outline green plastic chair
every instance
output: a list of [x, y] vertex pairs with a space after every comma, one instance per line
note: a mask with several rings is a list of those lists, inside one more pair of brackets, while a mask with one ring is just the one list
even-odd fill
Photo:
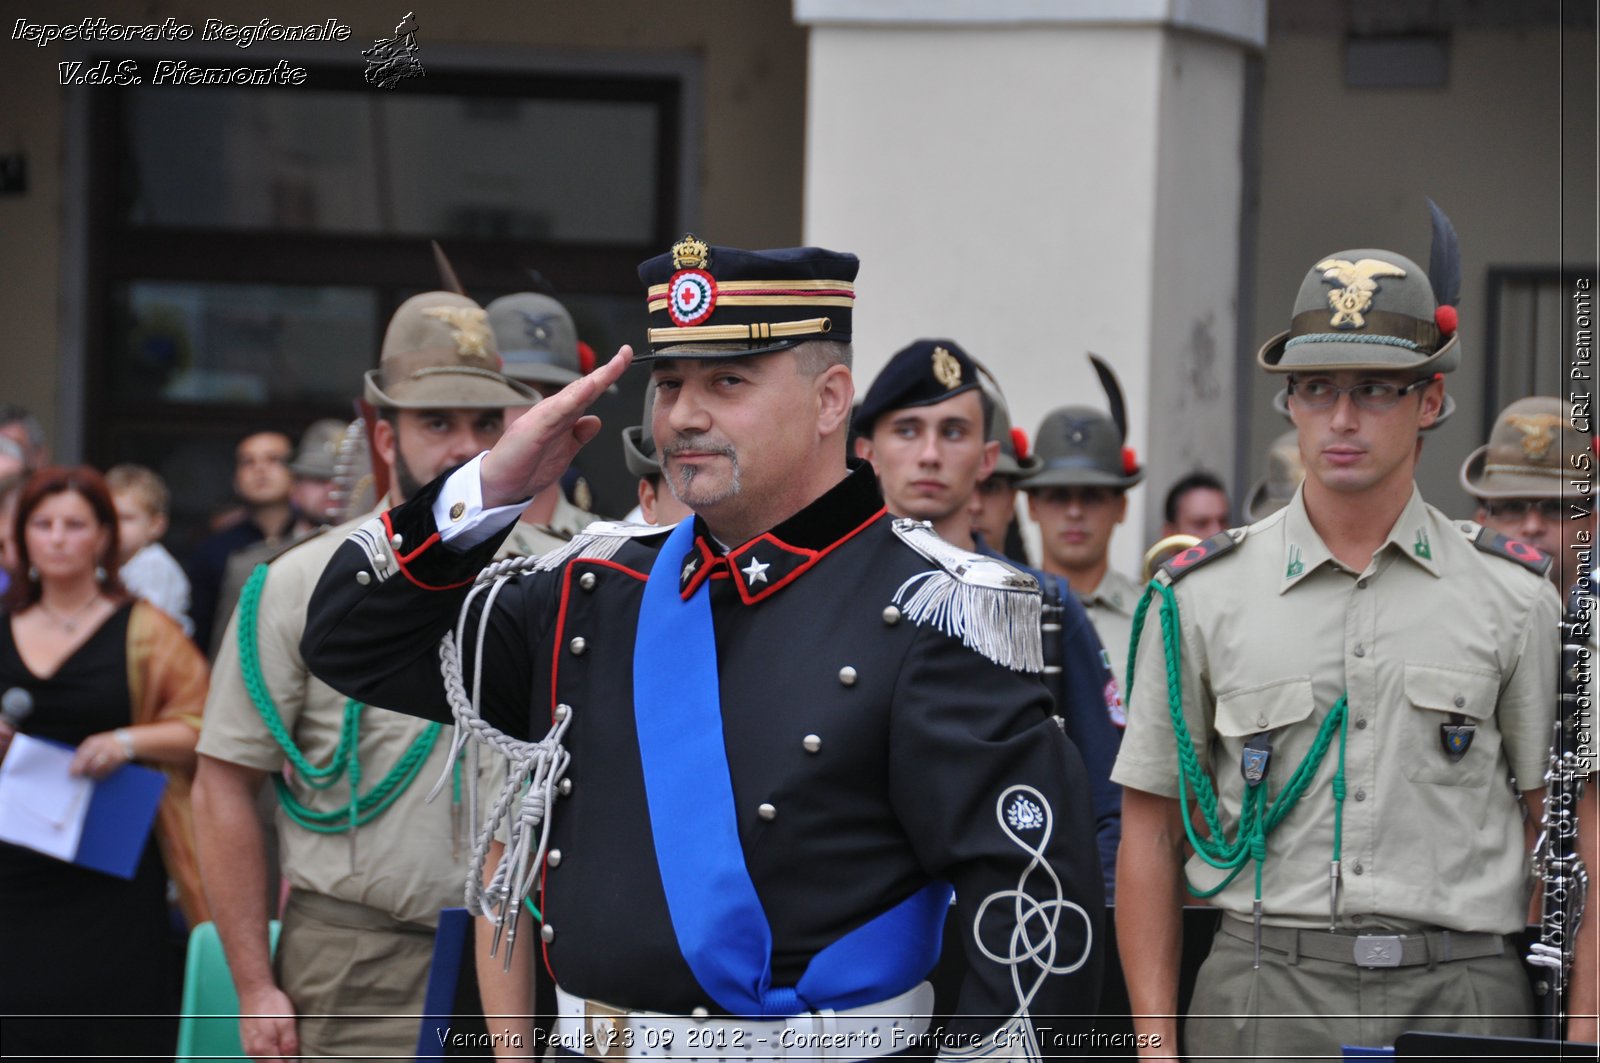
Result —
[[[238, 999], [222, 945], [214, 924], [207, 921], [195, 927], [189, 938], [175, 1063], [220, 1063], [245, 1059], [239, 1032]], [[269, 927], [269, 946], [275, 954], [280, 928], [279, 921], [273, 920]]]

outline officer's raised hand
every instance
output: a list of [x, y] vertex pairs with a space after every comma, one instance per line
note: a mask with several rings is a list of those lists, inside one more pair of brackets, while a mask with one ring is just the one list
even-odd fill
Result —
[[618, 380], [632, 361], [632, 348], [624, 344], [610, 361], [539, 402], [506, 428], [503, 436], [483, 459], [480, 470], [483, 504], [490, 508], [526, 500], [559, 480], [580, 448], [598, 433], [601, 423], [598, 417], [585, 413], [591, 404]]

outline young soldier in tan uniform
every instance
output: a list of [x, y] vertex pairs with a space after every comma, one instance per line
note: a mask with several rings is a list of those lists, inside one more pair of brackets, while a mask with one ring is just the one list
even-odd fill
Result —
[[[195, 790], [196, 823], [204, 881], [241, 1001], [242, 1046], [251, 1057], [410, 1056], [414, 1048], [439, 909], [460, 904], [472, 826], [455, 836], [451, 801], [425, 802], [425, 795], [449, 764], [450, 734], [415, 718], [372, 708], [358, 713], [356, 758], [324, 780], [309, 780], [302, 764], [280, 790], [278, 829], [282, 870], [291, 885], [276, 962], [269, 961], [261, 829], [255, 813], [256, 794], [269, 775], [278, 776], [290, 756], [264, 720], [274, 714], [304, 762], [321, 769], [335, 760], [349, 711], [347, 699], [309, 674], [299, 652], [306, 602], [327, 561], [357, 525], [353, 523], [304, 541], [275, 560], [258, 592], [248, 587], [229, 626], [214, 668]], [[375, 452], [390, 467], [391, 500], [406, 498], [416, 486], [495, 443], [502, 431], [504, 406], [531, 401], [530, 392], [497, 373], [498, 357], [481, 308], [465, 297], [439, 291], [413, 297], [398, 309], [386, 333], [380, 369], [367, 373], [367, 397], [383, 416], [375, 431]], [[257, 667], [241, 659], [241, 644], [260, 659]], [[355, 795], [356, 830], [348, 830]], [[385, 800], [386, 781], [398, 794]]]
[[1120, 689], [1126, 690], [1125, 669], [1134, 612], [1141, 588], [1109, 565], [1110, 539], [1127, 514], [1127, 491], [1142, 482], [1145, 471], [1126, 444], [1126, 414], [1120, 390], [1108, 366], [1091, 356], [1111, 404], [1112, 415], [1087, 407], [1065, 407], [1050, 412], [1041, 423], [1035, 440], [1040, 469], [1017, 484], [1027, 495], [1029, 516], [1040, 526], [1042, 570], [1065, 578], [1085, 609], [1110, 657], [1113, 674]]
[[[1429, 280], [1415, 263], [1392, 252], [1356, 249], [1320, 260], [1301, 286], [1292, 329], [1267, 343], [1258, 359], [1271, 372], [1285, 373], [1307, 479], [1288, 506], [1254, 526], [1215, 537], [1167, 562], [1139, 644], [1126, 732], [1113, 778], [1125, 788], [1118, 935], [1137, 1028], [1162, 1037], [1158, 1055], [1176, 1052], [1179, 914], [1185, 883], [1225, 912], [1188, 1013], [1186, 1052], [1225, 1057], [1337, 1054], [1340, 1044], [1386, 1045], [1407, 1028], [1526, 1035], [1531, 999], [1513, 935], [1525, 924], [1530, 886], [1523, 803], [1537, 824], [1555, 704], [1557, 597], [1542, 573], [1549, 560], [1529, 546], [1444, 516], [1424, 503], [1413, 481], [1418, 432], [1439, 416], [1445, 374], [1459, 361], [1453, 313], [1439, 314]], [[1181, 704], [1169, 703], [1168, 661], [1177, 666]], [[1185, 866], [1187, 822], [1193, 809], [1195, 855]]]

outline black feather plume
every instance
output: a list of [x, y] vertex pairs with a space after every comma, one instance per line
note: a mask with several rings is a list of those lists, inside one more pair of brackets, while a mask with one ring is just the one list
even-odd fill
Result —
[[1110, 411], [1119, 433], [1119, 441], [1125, 444], [1128, 436], [1127, 414], [1124, 396], [1116, 375], [1109, 364], [1091, 352], [1087, 354], [1097, 374], [1110, 406]]
[[1456, 232], [1450, 220], [1430, 197], [1428, 201], [1432, 223], [1432, 238], [1428, 274], [1438, 304], [1454, 306], [1459, 305], [1461, 280], [1461, 260], [1459, 244]]

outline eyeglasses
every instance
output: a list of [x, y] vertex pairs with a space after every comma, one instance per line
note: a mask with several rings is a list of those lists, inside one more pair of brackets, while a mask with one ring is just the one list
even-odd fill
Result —
[[1525, 499], [1485, 500], [1483, 504], [1486, 513], [1491, 517], [1518, 520], [1525, 518], [1534, 510], [1546, 521], [1553, 523], [1561, 520], [1565, 515], [1570, 514], [1577, 519], [1593, 514], [1593, 500], [1565, 500], [1557, 498]]
[[1316, 377], [1300, 380], [1290, 377], [1288, 391], [1300, 405], [1310, 409], [1327, 409], [1336, 405], [1341, 395], [1348, 394], [1356, 407], [1365, 410], [1387, 410], [1397, 405], [1402, 397], [1432, 382], [1435, 377], [1426, 377], [1402, 386], [1382, 380], [1365, 380], [1346, 388], [1337, 387], [1330, 378]]

